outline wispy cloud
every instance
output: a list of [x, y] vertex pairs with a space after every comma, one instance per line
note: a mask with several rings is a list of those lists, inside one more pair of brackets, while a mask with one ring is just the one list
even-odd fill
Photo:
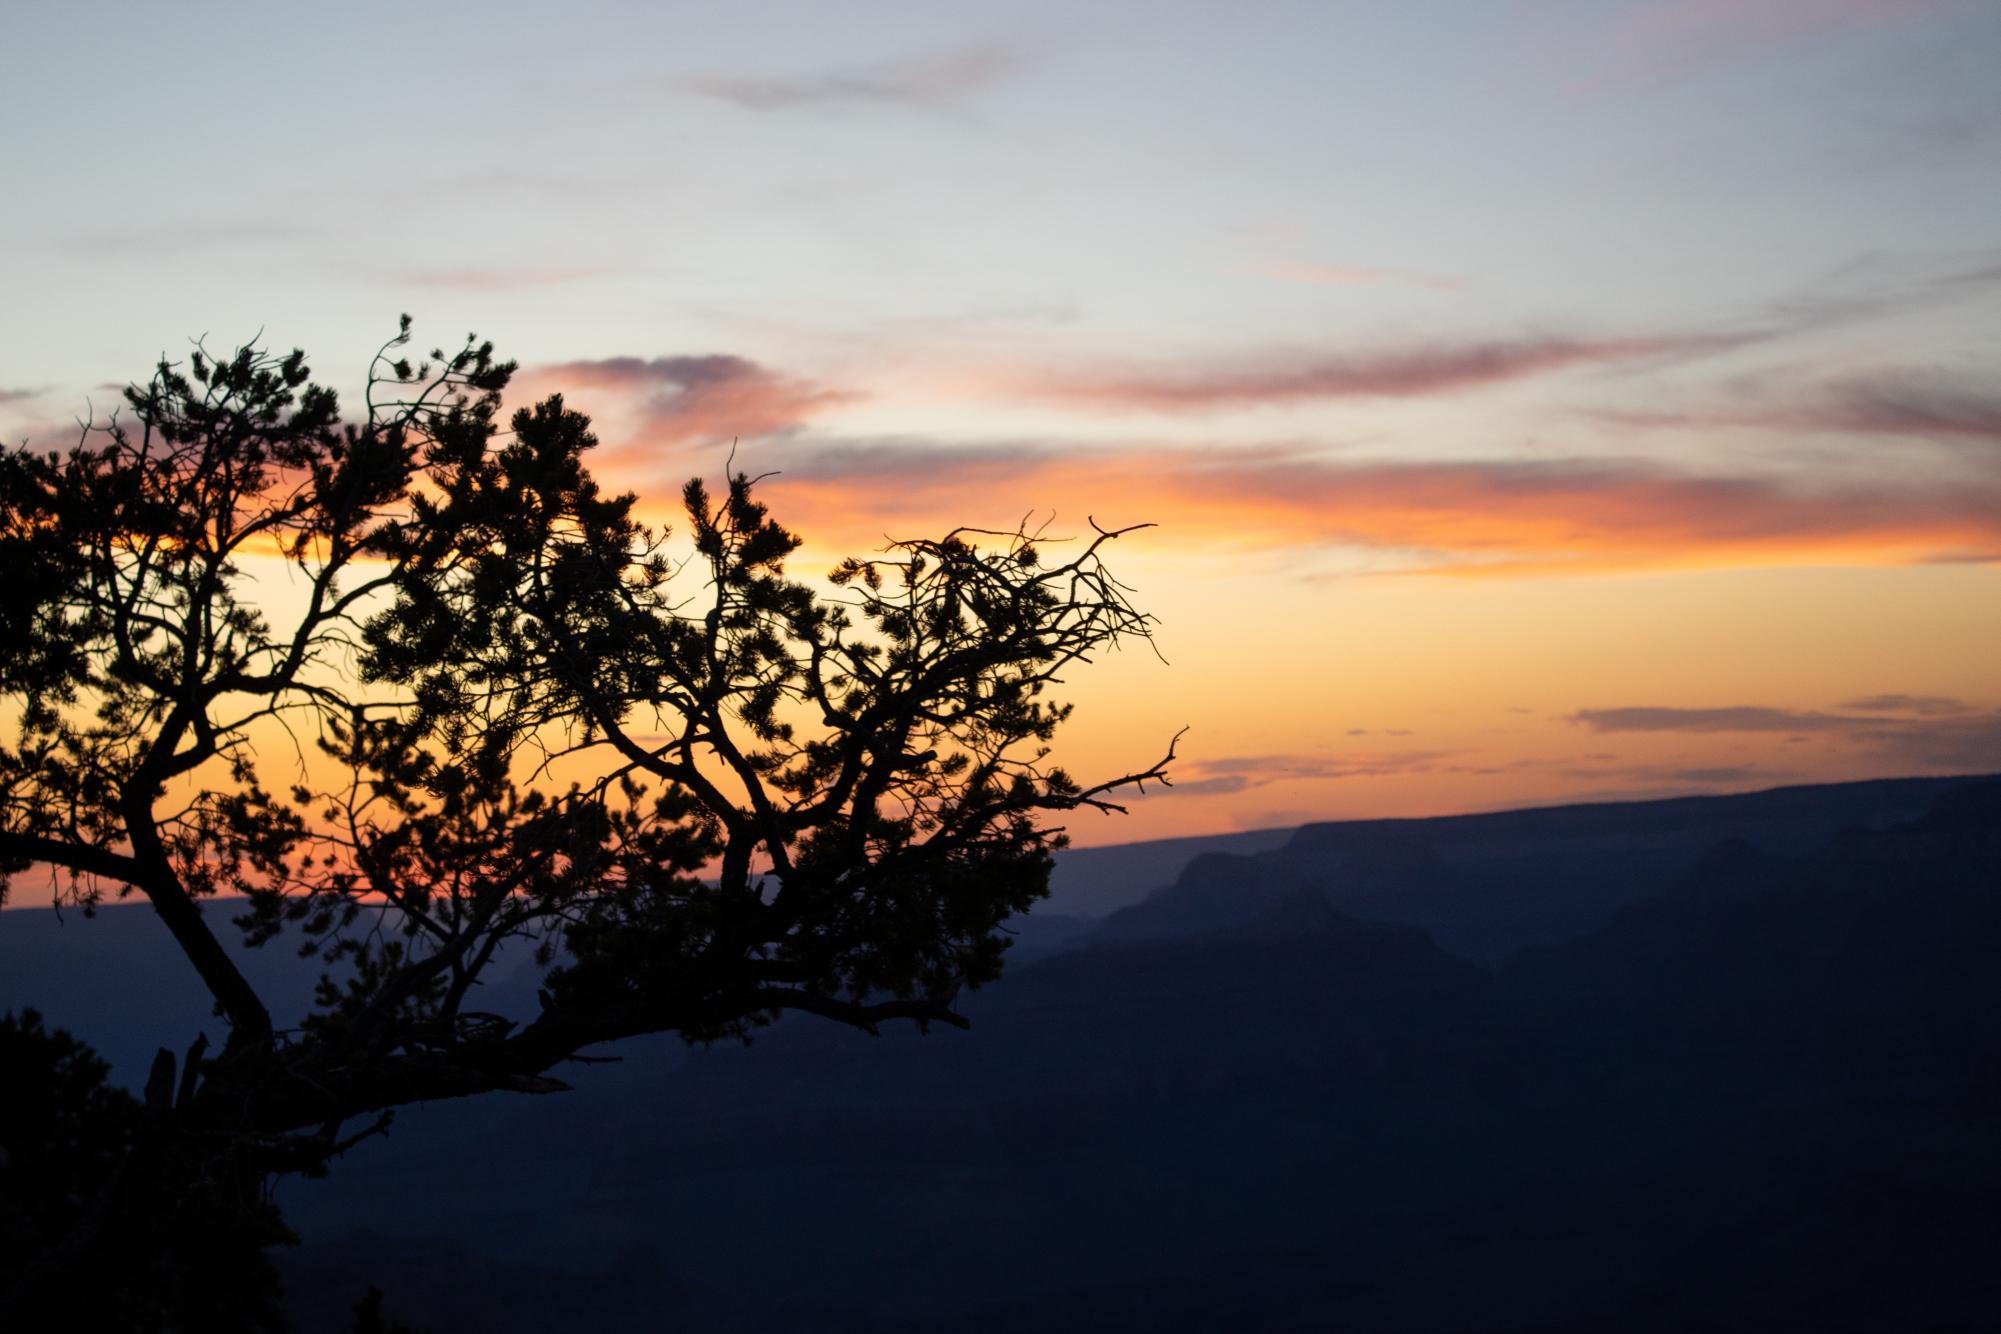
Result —
[[1178, 764], [1171, 792], [1183, 795], [1209, 795], [1233, 793], [1283, 782], [1336, 780], [1369, 777], [1385, 777], [1437, 772], [1459, 752], [1447, 750], [1417, 750], [1340, 756], [1280, 754], [1229, 757], [1210, 760], [1189, 760]]
[[1767, 316], [1787, 331], [1801, 333], [1857, 323], [1960, 302], [1986, 294], [2001, 284], [2001, 251], [1990, 248], [1952, 253], [1907, 253], [1878, 251], [1860, 254], [1767, 303]]
[[1808, 43], [1831, 39], [1844, 33], [1932, 18], [1957, 7], [1955, 0], [1649, 0], [1622, 8], [1608, 23], [1583, 31], [1571, 54], [1590, 72], [1574, 80], [1579, 92], [1594, 92], [1673, 79], [1720, 66], [1773, 58]]
[[1844, 710], [1865, 713], [1905, 713], [1923, 716], [1940, 716], [1970, 713], [1970, 706], [1958, 699], [1940, 696], [1885, 693], [1865, 697], [1845, 702], [1838, 707]]
[[2001, 713], [1988, 713], [1964, 718], [1915, 720], [1867, 734], [1866, 739], [1889, 763], [1962, 772], [2001, 772]]
[[1887, 725], [1895, 720], [1879, 717], [1859, 716], [1758, 706], [1699, 708], [1640, 706], [1579, 710], [1569, 720], [1594, 732], [1682, 732], [1799, 733], [1854, 732]]
[[1806, 431], [1957, 442], [2001, 442], [2001, 395], [1980, 382], [1940, 371], [1897, 368], [1852, 376], [1796, 390], [1776, 392], [1750, 384], [1715, 405], [1638, 411], [1620, 409], [1593, 412], [1596, 419], [1623, 426], [1675, 429], [1744, 428], [1793, 433]]
[[[81, 405], [75, 416], [65, 420], [53, 420], [39, 415], [0, 422], [0, 445], [23, 446], [39, 450], [67, 449], [79, 443], [83, 435], [86, 421], [94, 420], [103, 423], [115, 406], [122, 407], [122, 403], [115, 396], [108, 405], [103, 401]], [[122, 393], [124, 386], [99, 386], [116, 394]]]
[[1174, 413], [1216, 410], [1334, 398], [1404, 398], [1455, 392], [1587, 366], [1656, 361], [1727, 351], [1764, 335], [1737, 332], [1624, 338], [1528, 337], [1501, 341], [1423, 344], [1381, 352], [1270, 356], [1262, 359], [1141, 367], [1108, 366], [1092, 371], [1056, 374], [1021, 386], [1031, 394], [1099, 409]]
[[1285, 449], [1065, 449], [1033, 443], [956, 446], [910, 441], [836, 442], [797, 439], [759, 454], [758, 467], [780, 469], [773, 494], [823, 530], [865, 536], [943, 518], [964, 521], [971, 502], [990, 520], [1053, 504], [1115, 521], [1156, 520], [1178, 541], [1244, 547], [1348, 547], [1397, 552], [1394, 568], [1455, 574], [1556, 573], [1639, 568], [1717, 568], [1737, 565], [1914, 563], [2001, 551], [2001, 480], [1985, 486], [1916, 480], [1904, 486], [1793, 485], [1769, 476], [1704, 475], [1631, 460], [1587, 458], [1407, 463], [1338, 458]]
[[406, 285], [438, 289], [503, 291], [568, 284], [604, 276], [613, 271], [601, 266], [527, 266], [518, 268], [495, 267], [461, 267], [408, 270], [397, 275], [397, 281]]
[[[1162, 524], [1177, 540], [1243, 550], [1328, 549], [1372, 553], [1362, 564], [1373, 571], [1495, 575], [1787, 565], [1912, 564], [2001, 558], [2001, 470], [1786, 474], [1765, 466], [1705, 467], [1614, 456], [1408, 460], [1291, 446], [1212, 447], [1084, 444], [1055, 438], [960, 442], [913, 437], [843, 438], [805, 429], [859, 395], [731, 354], [615, 358], [537, 368], [521, 377], [526, 393], [564, 392], [601, 421], [606, 442], [595, 465], [610, 481], [648, 495], [675, 495], [686, 470], [675, 449], [741, 438], [756, 444], [740, 461], [754, 472], [777, 472], [769, 494], [816, 544], [847, 545], [959, 522], [1003, 523], [1035, 509]], [[1620, 355], [1665, 354], [1683, 344], [1663, 339], [1613, 344], [1529, 343], [1415, 353], [1124, 386], [1128, 399], [1167, 396], [1196, 403], [1309, 393], [1412, 392]], [[1984, 430], [1987, 401], [1958, 389], [1877, 379], [1827, 399], [1855, 421], [1920, 421], [1967, 433]]]
[[1642, 706], [1579, 710], [1569, 720], [1593, 732], [1665, 732], [1762, 734], [1839, 739], [1861, 747], [1884, 765], [1943, 771], [1991, 771], [2001, 767], [2001, 713], [1974, 710], [1942, 697], [1887, 695], [1854, 701], [1849, 705], [1889, 705], [1876, 712], [1841, 713], [1747, 705], [1701, 708]]
[[[1009, 388], [1027, 395], [1100, 410], [1186, 414], [1345, 398], [1409, 398], [1458, 393], [1581, 369], [1655, 366], [1698, 359], [1982, 297], [2001, 287], [2001, 251], [1989, 249], [1940, 254], [1865, 254], [1778, 298], [1748, 306], [1738, 315], [1711, 327], [1613, 336], [1557, 332], [1484, 339], [1436, 339], [1367, 350], [1286, 351], [1159, 362], [1112, 361], [1017, 379]], [[1793, 415], [1765, 414], [1772, 425], [1811, 425], [1816, 419], [1845, 430], [1917, 430], [1964, 435], [1991, 435], [2001, 417], [2001, 401], [1990, 389], [1959, 384], [1949, 374], [1892, 368], [1830, 384], [1818, 404], [1802, 405]], [[1296, 281], [1342, 284], [1401, 282], [1449, 290], [1462, 280], [1399, 269], [1278, 263], [1265, 270]], [[1664, 424], [1697, 419], [1668, 412], [1632, 416]]]
[[999, 43], [983, 43], [940, 54], [855, 66], [767, 76], [724, 74], [699, 75], [682, 81], [687, 90], [750, 110], [763, 111], [845, 105], [879, 105], [930, 108], [944, 107], [1015, 75], [1026, 63], [1023, 51]]
[[1767, 774], [1751, 765], [1667, 769], [1662, 771], [1657, 776], [1670, 781], [1706, 786], [1713, 785], [1735, 785], [1768, 778]]
[[1683, 763], [1627, 763], [1615, 754], [1605, 753], [1553, 761], [1532, 757], [1516, 761], [1508, 767], [1522, 773], [1549, 772], [1591, 785], [1589, 791], [1605, 791], [1612, 782], [1622, 785], [1617, 790], [1622, 798], [1630, 798], [1635, 791], [1669, 795], [1776, 783], [1794, 775], [1789, 771], [1751, 763], [1735, 764], [1690, 765]]
[[2001, 440], [2001, 395], [1986, 387], [1967, 384], [1937, 373], [1893, 372], [1851, 380], [1837, 386], [1821, 414], [1808, 414], [1820, 424], [1860, 432]]
[[0, 387], [0, 405], [10, 405], [27, 401], [37, 398], [45, 391], [38, 389], [12, 389]]
[[579, 405], [596, 413], [607, 404], [591, 401], [594, 392], [610, 400], [611, 416], [630, 419], [639, 432], [638, 446], [645, 450], [771, 435], [788, 431], [855, 395], [789, 376], [739, 356], [716, 354], [651, 358], [623, 357], [573, 362], [537, 368], [522, 377], [521, 388], [531, 396], [558, 391], [574, 395]]
[[[1878, 128], [1880, 142], [1857, 160], [1862, 169], [1876, 171], [1906, 171], [1947, 164], [1986, 167], [1992, 161], [1997, 139], [2001, 141], [2001, 92], [1991, 87], [1955, 96], [1949, 87], [1938, 94], [1945, 104], [1889, 117]], [[1972, 52], [1962, 52], [1963, 57], [1980, 58]]]
[[1466, 284], [1463, 278], [1432, 274], [1405, 269], [1305, 262], [1278, 261], [1263, 265], [1261, 269], [1267, 276], [1286, 282], [1314, 285], [1354, 286], [1393, 285], [1408, 286], [1444, 292], [1462, 290]]

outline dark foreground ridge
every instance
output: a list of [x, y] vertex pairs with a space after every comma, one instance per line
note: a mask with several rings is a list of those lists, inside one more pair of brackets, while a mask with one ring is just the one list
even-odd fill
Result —
[[[1312, 826], [1253, 856], [1202, 856], [1143, 903], [1072, 930], [970, 1003], [971, 1033], [867, 1036], [789, 1020], [743, 1050], [626, 1043], [621, 1064], [577, 1070], [573, 1095], [427, 1105], [351, 1154], [327, 1180], [290, 1183], [283, 1206], [307, 1244], [283, 1258], [295, 1313], [307, 1331], [344, 1329], [356, 1293], [373, 1282], [399, 1318], [438, 1333], [556, 1328], [583, 1319], [604, 1330], [1315, 1330], [1509, 1332], [2001, 1329], [2001, 1062], [2001, 781], [1915, 780], [1447, 819]], [[89, 998], [103, 978], [63, 972], [64, 936], [144, 931], [143, 914], [116, 909], [91, 922], [9, 912], [0, 922], [0, 1010], [28, 1002], [109, 1052], [145, 1041], [93, 1030]], [[102, 939], [74, 956], [117, 967]]]

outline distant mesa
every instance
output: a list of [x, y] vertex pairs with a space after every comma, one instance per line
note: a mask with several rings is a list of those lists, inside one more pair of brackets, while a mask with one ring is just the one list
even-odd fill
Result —
[[[414, 1106], [324, 1181], [287, 1181], [282, 1204], [307, 1241], [284, 1265], [301, 1334], [345, 1334], [363, 1282], [380, 1283], [391, 1311], [437, 1334], [588, 1325], [605, 1331], [868, 1330], [890, 1334], [1343, 1329], [1358, 1334], [1630, 1331], [1743, 1330], [1996, 1329], [2001, 1307], [1992, 1276], [2001, 1185], [1993, 1128], [2001, 1097], [2001, 780], [1926, 779], [1786, 789], [1743, 796], [1311, 826], [1251, 848], [1225, 842], [1094, 850], [1087, 864], [1136, 878], [1179, 856], [1152, 893], [1113, 912], [1031, 915], [1002, 982], [964, 997], [972, 1031], [925, 1037], [786, 1021], [760, 1034], [755, 1052], [654, 1040], [621, 1044], [622, 1063], [577, 1069], [573, 1094]], [[146, 1034], [92, 1008], [112, 973], [173, 1009], [173, 978], [142, 972], [150, 910], [120, 905], [90, 921], [24, 909], [0, 916], [0, 1009], [31, 1003], [104, 1048], [144, 1049]], [[256, 964], [308, 978], [312, 964], [268, 951]]]
[[1847, 830], [1877, 829], [1922, 817], [1940, 796], [1991, 781], [1974, 778], [1927, 778], [1782, 788], [1742, 795], [1578, 805], [1427, 819], [1337, 822], [1303, 826], [1280, 846], [1245, 854], [1212, 851], [1191, 858], [1173, 882], [1105, 918], [1092, 943], [1162, 939], [1241, 926], [1266, 914], [1290, 891], [1311, 886], [1334, 907], [1357, 917], [1423, 928], [1450, 952], [1491, 966], [1518, 950], [1579, 937], [1606, 925], [1628, 904], [1671, 890], [1713, 857], [1745, 876], [1756, 876], [1762, 857], [1805, 856]]

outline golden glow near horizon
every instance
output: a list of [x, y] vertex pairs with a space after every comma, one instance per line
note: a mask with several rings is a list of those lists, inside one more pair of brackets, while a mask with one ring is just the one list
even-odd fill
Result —
[[[304, 9], [217, 31], [169, 10], [40, 8], [10, 24], [20, 101], [72, 108], [0, 127], [16, 199], [145, 198], [143, 214], [17, 207], [0, 224], [0, 272], [14, 318], [0, 340], [0, 437], [66, 446], [76, 417], [196, 333], [301, 345], [352, 407], [367, 356], [408, 308], [426, 345], [474, 327], [522, 363], [515, 401], [560, 391], [599, 422], [598, 473], [670, 523], [686, 477], [770, 471], [763, 498], [808, 542], [795, 571], [815, 577], [841, 555], [958, 525], [1155, 523], [1109, 553], [1159, 627], [1164, 665], [1139, 646], [1075, 673], [1061, 761], [1085, 778], [1145, 765], [1187, 724], [1175, 789], [1134, 801], [1130, 818], [1072, 820], [1078, 842], [1100, 843], [1354, 816], [1404, 815], [2001, 767], [2001, 126], [1991, 90], [2001, 8], [1941, 0], [1272, 7], [1255, 15], [1188, 5], [780, 5], [692, 14], [604, 2], [563, 10], [502, 0], [481, 25], [398, 7], [398, 44], [319, 27]], [[353, 103], [356, 87], [417, 86], [479, 131], [443, 166], [404, 106]], [[241, 126], [235, 161], [132, 153], [160, 116]], [[64, 81], [79, 46], [126, 95], [77, 105]], [[281, 105], [284, 116], [242, 126], [242, 105]]]

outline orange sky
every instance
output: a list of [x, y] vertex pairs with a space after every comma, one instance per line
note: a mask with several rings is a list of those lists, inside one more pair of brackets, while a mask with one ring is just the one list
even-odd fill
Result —
[[[1996, 421], [1920, 397], [1848, 386], [1801, 392], [1802, 403], [1718, 422], [1684, 410], [1673, 424], [1593, 421], [1573, 449], [1450, 451], [1422, 441], [1363, 442], [1340, 450], [1231, 440], [1236, 420], [1200, 412], [1193, 432], [1161, 440], [1009, 436], [992, 428], [990, 388], [974, 377], [918, 376], [939, 433], [870, 435], [868, 417], [900, 413], [893, 388], [831, 388], [757, 366], [638, 362], [531, 370], [524, 396], [574, 384], [569, 401], [599, 415], [599, 473], [658, 501], [649, 512], [669, 523], [679, 478], [724, 466], [721, 424], [732, 413], [761, 427], [735, 444], [737, 466], [768, 473], [764, 498], [808, 540], [798, 568], [815, 573], [843, 553], [963, 523], [1007, 528], [1027, 517], [1056, 534], [1148, 521], [1109, 553], [1141, 606], [1159, 616], [1163, 663], [1130, 651], [1074, 675], [1078, 712], [1061, 754], [1084, 776], [1141, 767], [1185, 724], [1176, 789], [1135, 803], [1129, 819], [1075, 821], [1080, 843], [1343, 818], [1710, 791], [1894, 774], [2001, 769], [2001, 694], [1990, 666], [2001, 653], [2001, 475], [1984, 456]], [[1495, 364], [1546, 393], [1576, 392], [1568, 359], [1489, 357], [1469, 384], [1447, 373], [1470, 358], [1448, 351], [1437, 384], [1394, 355], [1423, 411], [1479, 412]], [[1277, 396], [1383, 419], [1377, 388], [1278, 378]], [[1184, 427], [1193, 408], [1144, 396], [1125, 410]], [[1678, 396], [1655, 388], [1644, 400], [1665, 414]], [[1663, 429], [1677, 434], [1674, 448], [1649, 447]]]
[[[14, 196], [0, 234], [0, 438], [54, 446], [192, 336], [303, 347], [352, 409], [369, 355], [409, 309], [425, 347], [474, 328], [522, 363], [517, 402], [560, 390], [600, 423], [599, 473], [666, 518], [686, 477], [770, 471], [765, 497], [807, 539], [802, 574], [892, 537], [1047, 519], [1055, 533], [1151, 521], [1113, 552], [1169, 662], [1127, 652], [1077, 674], [1062, 759], [1086, 778], [1148, 762], [1186, 724], [1178, 789], [1075, 830], [1092, 843], [1364, 814], [1416, 813], [2001, 767], [2001, 108], [1994, 94], [2001, 7], [1958, 0], [1580, 0], [1576, 4], [1231, 6], [1012, 4], [709, 7], [492, 5], [482, 23], [403, 6], [395, 43], [282, 6], [255, 25], [191, 25], [173, 8], [35, 6], [10, 25], [17, 102], [66, 110], [0, 127]], [[159, 107], [186, 124], [230, 124], [245, 172], [130, 149], [157, 136]], [[396, 99], [357, 106], [354, 87], [420, 87], [473, 133], [442, 157]], [[119, 97], [74, 97], [75, 51]], [[144, 207], [52, 210], [33, 201], [110, 198]]]

